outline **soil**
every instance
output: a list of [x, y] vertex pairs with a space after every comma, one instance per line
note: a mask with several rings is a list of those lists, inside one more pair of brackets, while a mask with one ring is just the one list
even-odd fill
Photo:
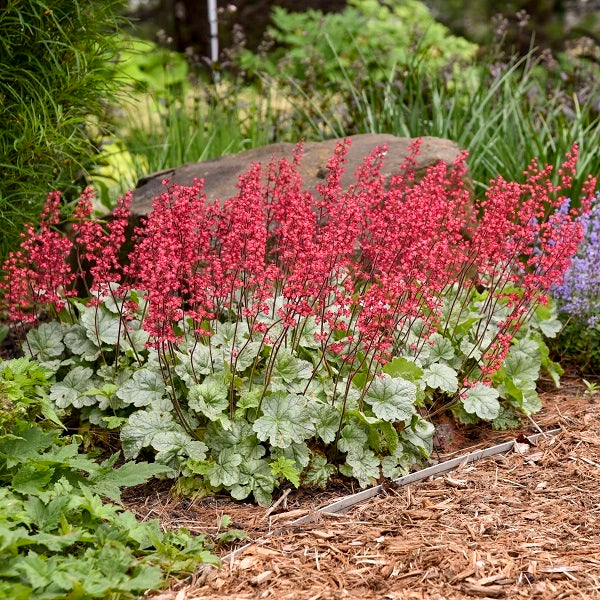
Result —
[[[437, 478], [398, 489], [386, 487], [383, 494], [352, 508], [345, 514], [324, 514], [311, 524], [292, 525], [292, 521], [357, 490], [338, 484], [325, 492], [281, 492], [282, 501], [274, 511], [224, 497], [178, 500], [165, 488], [138, 488], [126, 495], [126, 506], [143, 518], [159, 518], [164, 527], [182, 526], [199, 533], [216, 534], [223, 514], [232, 516], [232, 525], [246, 531], [249, 537], [236, 545], [254, 542], [249, 548], [224, 563], [221, 569], [205, 568], [186, 581], [173, 582], [171, 589], [152, 598], [159, 600], [257, 599], [261, 598], [321, 600], [348, 598], [448, 600], [467, 598], [522, 598], [551, 599], [600, 597], [600, 394], [589, 394], [579, 378], [565, 378], [559, 391], [542, 381], [543, 410], [519, 432], [499, 432], [480, 427], [459, 429], [448, 424], [450, 451], [435, 457], [440, 461], [482, 447], [487, 447], [541, 430], [561, 428], [557, 435], [538, 438], [534, 446], [522, 447], [506, 456], [491, 457]], [[216, 549], [216, 553], [224, 558], [235, 546]]]

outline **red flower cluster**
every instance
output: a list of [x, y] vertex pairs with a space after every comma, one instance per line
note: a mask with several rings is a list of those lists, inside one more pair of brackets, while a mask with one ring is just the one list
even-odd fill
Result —
[[[188, 319], [196, 336], [210, 336], [220, 321], [246, 322], [253, 339], [275, 346], [298, 343], [305, 317], [313, 317], [318, 325], [314, 338], [324, 352], [339, 354], [346, 363], [358, 368], [366, 361], [385, 362], [396, 350], [409, 345], [417, 354], [431, 333], [454, 327], [443, 314], [444, 298], [461, 290], [463, 299], [483, 288], [487, 290], [481, 340], [498, 304], [509, 305], [509, 314], [498, 326], [499, 332], [485, 352], [484, 376], [496, 370], [506, 355], [512, 336], [537, 302], [544, 301], [543, 292], [562, 278], [582, 236], [576, 210], [568, 209], [564, 194], [571, 184], [577, 158], [576, 145], [559, 171], [560, 185], [550, 183], [551, 166], [540, 170], [532, 163], [522, 184], [497, 179], [491, 183], [484, 200], [477, 204], [464, 184], [466, 153], [461, 154], [450, 168], [443, 163], [430, 167], [419, 181], [414, 172], [420, 141], [415, 142], [398, 175], [386, 182], [381, 169], [386, 147], [376, 148], [357, 171], [355, 184], [345, 191], [339, 185], [350, 140], [338, 145], [328, 164], [329, 177], [314, 195], [304, 189], [297, 167], [303, 151], [298, 147], [294, 161], [274, 160], [264, 168], [254, 163], [240, 179], [236, 196], [208, 204], [201, 180], [191, 186], [169, 185], [155, 201], [153, 211], [136, 231], [136, 242], [125, 269], [120, 266], [117, 254], [124, 241], [131, 194], [121, 200], [106, 228], [91, 219], [91, 191], [84, 192], [75, 215], [74, 229], [81, 265], [92, 279], [91, 291], [101, 297], [109, 292], [111, 282], [145, 291], [149, 303], [144, 325], [156, 347], [180, 341], [182, 320]], [[29, 308], [45, 303], [61, 308], [75, 278], [65, 260], [72, 243], [49, 227], [57, 222], [58, 195], [50, 196], [40, 232], [27, 229], [22, 248], [4, 265], [9, 275], [3, 284], [13, 319], [30, 321]], [[415, 325], [422, 331], [419, 344], [408, 338]], [[453, 317], [457, 322], [466, 303], [461, 299]], [[590, 180], [585, 196], [591, 196], [595, 183]], [[582, 210], [587, 210], [590, 198], [585, 198]]]
[[75, 294], [71, 287], [76, 277], [67, 261], [72, 245], [64, 235], [52, 229], [60, 221], [59, 208], [61, 195], [58, 191], [49, 194], [43, 211], [40, 218], [40, 226], [37, 231], [29, 224], [21, 235], [22, 241], [19, 250], [11, 252], [3, 267], [6, 276], [0, 283], [0, 291], [8, 305], [10, 319], [17, 322], [34, 323], [46, 307], [52, 307], [59, 313], [66, 305], [66, 298]]
[[119, 253], [126, 239], [126, 231], [130, 214], [130, 206], [133, 193], [129, 192], [123, 197], [119, 199], [105, 230], [100, 222], [91, 218], [94, 194], [92, 188], [87, 188], [81, 195], [74, 214], [73, 230], [76, 234], [78, 267], [84, 281], [88, 278], [93, 282], [89, 290], [93, 296], [90, 302], [95, 303], [101, 298], [110, 294], [110, 283], [120, 283], [122, 279], [122, 268], [119, 261]]

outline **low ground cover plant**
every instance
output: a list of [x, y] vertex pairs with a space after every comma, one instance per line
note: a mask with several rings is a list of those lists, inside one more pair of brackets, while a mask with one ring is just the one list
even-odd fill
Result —
[[101, 462], [80, 452], [77, 436], [68, 438], [60, 434], [64, 429], [47, 395], [53, 382], [47, 378], [48, 370], [35, 361], [24, 358], [0, 362], [0, 598], [9, 600], [78, 598], [83, 599], [135, 599], [148, 590], [162, 587], [169, 576], [191, 573], [202, 562], [219, 563], [210, 550], [212, 542], [203, 536], [192, 536], [184, 529], [164, 533], [157, 520], [141, 522], [130, 512], [119, 506], [121, 489], [142, 483], [152, 476], [169, 470], [167, 466], [144, 462], [123, 464], [115, 469], [119, 452]]
[[[530, 414], [541, 408], [534, 385], [543, 367], [557, 380], [561, 369], [549, 360], [542, 334], [553, 336], [560, 328], [546, 293], [562, 277], [583, 235], [577, 216], [588, 208], [595, 181], [589, 179], [580, 208], [570, 208], [567, 196], [577, 164], [576, 145], [560, 167], [560, 185], [550, 182], [552, 167], [528, 166], [525, 184], [495, 179], [482, 200], [473, 199], [464, 184], [466, 153], [451, 166], [436, 164], [418, 181], [413, 170], [419, 141], [396, 175], [387, 183], [380, 172], [386, 147], [377, 148], [356, 172], [356, 183], [345, 191], [339, 184], [349, 140], [339, 145], [328, 163], [329, 176], [314, 194], [304, 190], [296, 167], [303, 153], [299, 146], [294, 160], [252, 165], [240, 179], [236, 197], [208, 203], [200, 181], [189, 187], [168, 183], [136, 235], [126, 265], [118, 261], [129, 216], [130, 194], [124, 195], [107, 224], [91, 218], [92, 191], [84, 191], [71, 224], [73, 238], [57, 230], [59, 193], [49, 195], [39, 231], [27, 229], [20, 250], [9, 257], [2, 287], [13, 321], [32, 324], [45, 311], [52, 310], [56, 318], [28, 332], [22, 349], [54, 378], [49, 396], [55, 411], [119, 432], [125, 458], [150, 457], [181, 475], [180, 488], [207, 493], [224, 489], [240, 500], [249, 496], [266, 505], [279, 485], [324, 485], [337, 470], [366, 487], [378, 479], [403, 474], [432, 450], [432, 415], [451, 409], [462, 422], [492, 421], [498, 428], [512, 425], [520, 414]], [[87, 299], [76, 298], [77, 277], [88, 289]]]

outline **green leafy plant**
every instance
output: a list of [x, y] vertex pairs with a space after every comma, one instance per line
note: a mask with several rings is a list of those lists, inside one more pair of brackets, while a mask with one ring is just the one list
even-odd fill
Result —
[[79, 452], [79, 443], [60, 437], [60, 430], [43, 420], [44, 415], [56, 423], [57, 419], [48, 402], [48, 370], [35, 362], [22, 358], [0, 363], [0, 400], [2, 407], [0, 430], [0, 598], [14, 599], [29, 598], [133, 599], [148, 590], [162, 587], [167, 576], [191, 572], [202, 562], [218, 563], [217, 559], [207, 549], [212, 544], [203, 536], [192, 537], [185, 529], [164, 533], [156, 520], [141, 522], [118, 505], [122, 488], [144, 483], [152, 476], [169, 472], [170, 468], [162, 464], [126, 463], [115, 469], [118, 453], [100, 463]]
[[585, 385], [586, 389], [584, 393], [589, 396], [593, 396], [597, 393], [600, 388], [599, 384], [595, 382], [591, 382], [585, 379], [581, 379]]
[[273, 24], [267, 32], [275, 45], [271, 53], [265, 57], [246, 51], [241, 53], [240, 64], [243, 69], [268, 72], [278, 77], [305, 80], [309, 86], [321, 90], [333, 87], [345, 78], [340, 66], [351, 69], [358, 63], [376, 78], [384, 78], [390, 68], [411, 63], [411, 55], [418, 46], [426, 56], [426, 68], [433, 71], [457, 59], [469, 60], [474, 57], [478, 47], [463, 38], [451, 35], [446, 27], [434, 19], [425, 4], [416, 0], [393, 0], [384, 4], [373, 0], [351, 0], [343, 11], [324, 14], [316, 10], [291, 12], [280, 7], [273, 7], [271, 18]]

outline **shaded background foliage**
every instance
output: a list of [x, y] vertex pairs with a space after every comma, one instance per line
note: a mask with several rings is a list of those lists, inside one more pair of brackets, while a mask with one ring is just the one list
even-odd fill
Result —
[[[600, 3], [595, 0], [512, 0], [505, 2], [486, 0], [471, 2], [464, 0], [425, 0], [425, 4], [431, 9], [435, 18], [446, 25], [456, 34], [484, 45], [489, 39], [489, 34], [499, 24], [493, 19], [498, 14], [512, 15], [513, 26], [519, 21], [516, 16], [519, 11], [525, 11], [529, 17], [526, 28], [511, 27], [507, 39], [523, 52], [527, 52], [531, 39], [531, 33], [535, 30], [537, 43], [542, 47], [550, 47], [558, 51], [567, 39], [592, 34], [598, 36]], [[173, 40], [174, 48], [182, 52], [191, 46], [203, 56], [209, 56], [209, 34], [206, 2], [191, 0], [139, 0], [130, 4], [129, 15], [138, 21], [144, 31], [150, 34], [163, 27]], [[264, 33], [272, 22], [272, 8], [278, 7], [297, 12], [319, 10], [325, 13], [342, 11], [349, 3], [345, 0], [219, 0], [219, 33], [223, 46], [227, 47], [233, 40], [232, 30], [234, 25], [241, 25], [245, 32], [248, 48], [254, 50], [260, 45]], [[393, 4], [393, 2], [380, 1], [381, 6]]]
[[67, 196], [80, 188], [77, 184], [92, 165], [98, 139], [109, 127], [107, 105], [116, 101], [119, 83], [115, 75], [113, 60], [118, 48], [117, 28], [121, 20], [118, 14], [122, 7], [120, 0], [97, 2], [90, 0], [8, 0], [0, 10], [0, 169], [2, 173], [0, 180], [0, 256], [4, 256], [15, 241], [25, 222], [37, 218], [46, 194], [53, 189], [61, 188]]

